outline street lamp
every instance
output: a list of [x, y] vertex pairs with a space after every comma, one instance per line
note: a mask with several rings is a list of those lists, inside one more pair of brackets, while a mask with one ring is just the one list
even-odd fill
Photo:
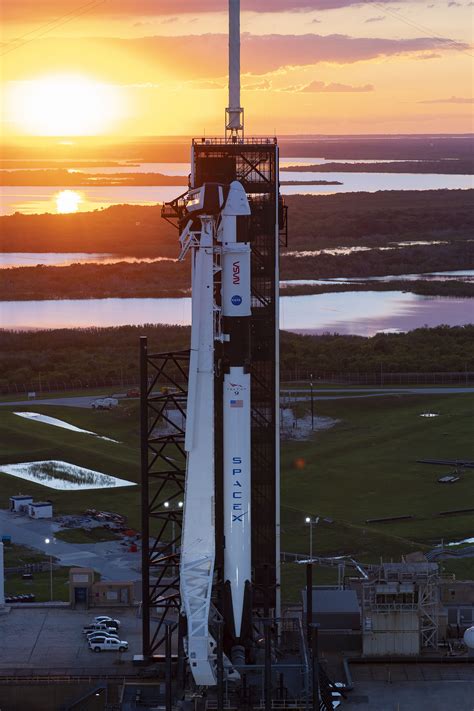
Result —
[[312, 432], [314, 429], [314, 408], [313, 387], [313, 374], [311, 374], [310, 377], [310, 381], [311, 401], [311, 426]]
[[317, 525], [320, 519], [320, 517], [318, 516], [313, 518], [309, 516], [308, 515], [305, 519], [305, 523], [310, 526], [310, 562], [312, 562], [313, 558], [313, 526]]
[[[51, 548], [50, 551], [50, 600], [52, 603], [53, 599], [53, 576], [52, 559]], [[44, 542], [48, 545], [52, 542], [50, 538], [45, 538]]]

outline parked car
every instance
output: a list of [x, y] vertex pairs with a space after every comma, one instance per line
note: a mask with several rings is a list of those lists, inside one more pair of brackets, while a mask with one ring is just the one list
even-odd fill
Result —
[[135, 388], [128, 390], [126, 394], [128, 398], [136, 398], [140, 396], [140, 391], [138, 388]]
[[108, 629], [105, 623], [94, 623], [86, 625], [83, 628], [83, 634], [87, 635], [88, 633], [93, 632], [108, 631]]
[[110, 634], [106, 632], [95, 632], [87, 635], [87, 642], [92, 644], [96, 643], [101, 643], [108, 639], [114, 639], [119, 640], [118, 635]]
[[94, 623], [114, 623], [115, 628], [119, 628], [121, 624], [119, 620], [104, 615], [102, 616], [98, 616], [94, 617], [93, 622]]
[[92, 651], [96, 652], [107, 651], [116, 651], [123, 652], [128, 649], [128, 643], [127, 641], [111, 638], [106, 638], [101, 642], [95, 642], [89, 641], [89, 647]]
[[95, 635], [99, 635], [109, 637], [113, 637], [118, 638], [119, 636], [116, 630], [112, 629], [103, 629], [101, 630], [93, 630], [89, 632], [86, 633], [86, 638], [89, 639], [93, 636]]

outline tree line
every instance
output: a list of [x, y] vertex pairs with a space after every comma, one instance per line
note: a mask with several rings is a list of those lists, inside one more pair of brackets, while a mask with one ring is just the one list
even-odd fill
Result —
[[[36, 384], [52, 382], [79, 382], [83, 385], [106, 381], [138, 382], [139, 362], [139, 336], [146, 335], [149, 340], [149, 352], [162, 352], [189, 348], [190, 329], [186, 327], [157, 325], [145, 325], [108, 328], [71, 329], [29, 332], [0, 331], [0, 390], [8, 391], [12, 384]], [[474, 325], [456, 327], [442, 326], [435, 328], [423, 328], [400, 334], [378, 334], [370, 338], [335, 334], [316, 336], [281, 332], [281, 372], [295, 373], [296, 367], [300, 373], [313, 374], [315, 379], [329, 372], [389, 373], [458, 372], [474, 371]]]

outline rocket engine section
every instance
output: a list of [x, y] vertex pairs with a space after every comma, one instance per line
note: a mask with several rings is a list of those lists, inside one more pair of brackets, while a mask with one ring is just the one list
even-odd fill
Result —
[[[215, 558], [215, 476], [214, 417], [216, 393], [214, 363], [215, 341], [221, 341], [224, 362], [222, 431], [224, 491], [222, 515], [225, 535], [224, 576], [233, 613], [233, 635], [237, 644], [242, 630], [242, 621], [248, 608], [246, 591], [251, 580], [251, 449], [250, 376], [249, 372], [251, 299], [250, 292], [250, 246], [247, 233], [247, 221], [250, 211], [247, 195], [240, 182], [234, 181], [230, 186], [208, 183], [197, 189], [190, 190], [185, 199], [186, 213], [180, 238], [182, 247], [180, 260], [192, 249], [192, 319], [186, 438], [187, 463], [180, 571], [182, 607], [188, 623], [187, 647], [191, 670], [197, 684], [210, 686], [216, 683], [216, 644], [208, 628]], [[214, 275], [220, 271], [222, 279], [214, 281]]]

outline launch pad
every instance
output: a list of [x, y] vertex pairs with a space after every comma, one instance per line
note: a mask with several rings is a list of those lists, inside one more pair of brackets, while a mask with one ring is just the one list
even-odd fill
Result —
[[[294, 699], [320, 693], [319, 672], [314, 664], [311, 684], [308, 662], [307, 635], [302, 633], [301, 620], [282, 619], [280, 584], [280, 496], [279, 347], [279, 245], [287, 243], [287, 214], [279, 189], [279, 151], [275, 137], [245, 137], [240, 95], [239, 0], [229, 0], [229, 96], [224, 137], [193, 139], [188, 190], [162, 208], [162, 216], [178, 228], [182, 261], [190, 256], [192, 279], [192, 318], [190, 351], [150, 355], [142, 339], [141, 367], [143, 568], [143, 659], [150, 662], [166, 652], [168, 681], [171, 685], [173, 649], [179, 690], [215, 691], [218, 708], [222, 708], [224, 682], [246, 701], [251, 685], [265, 696], [266, 709], [274, 699]], [[286, 648], [285, 659], [275, 650]]]

